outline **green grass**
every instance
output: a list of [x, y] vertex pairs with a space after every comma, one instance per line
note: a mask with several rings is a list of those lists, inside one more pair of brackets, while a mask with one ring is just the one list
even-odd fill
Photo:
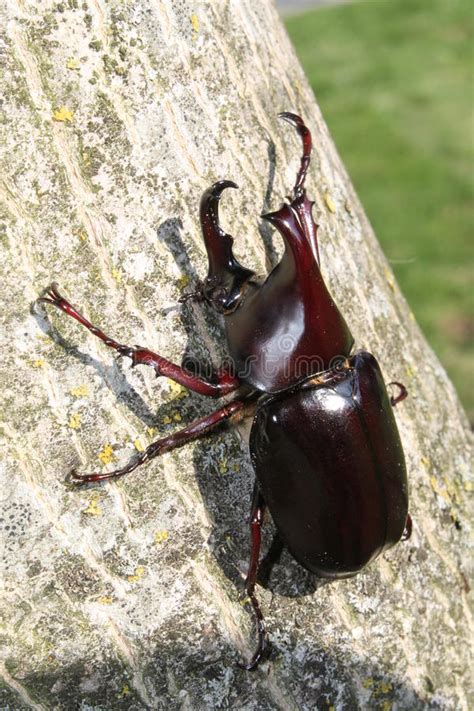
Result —
[[473, 33], [474, 5], [472, 0], [360, 0], [351, 4], [320, 8], [285, 19], [287, 28], [341, 155], [399, 283], [421, 327], [454, 382], [470, 418], [474, 423], [474, 399], [473, 374], [474, 346], [473, 261], [474, 123]]

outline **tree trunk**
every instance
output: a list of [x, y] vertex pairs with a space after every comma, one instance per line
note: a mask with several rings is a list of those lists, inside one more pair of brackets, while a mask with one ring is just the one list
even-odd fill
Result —
[[[2, 379], [5, 452], [1, 488], [4, 559], [1, 708], [13, 709], [210, 709], [467, 709], [470, 634], [468, 600], [468, 426], [450, 381], [426, 343], [395, 282], [332, 143], [316, 103], [270, 0], [160, 0], [65, 0], [61, 2], [12, 0], [2, 25], [3, 97], [2, 221], [4, 228], [3, 318], [5, 322]], [[202, 190], [219, 179], [235, 179], [241, 190], [225, 193], [220, 213], [241, 261], [262, 274], [278, 257], [281, 242], [258, 218], [263, 211], [277, 208], [292, 186], [300, 158], [300, 141], [292, 129], [276, 118], [282, 110], [300, 112], [313, 132], [315, 150], [306, 186], [315, 201], [324, 276], [360, 347], [378, 357], [387, 380], [404, 381], [411, 397], [395, 410], [408, 462], [414, 534], [408, 543], [400, 544], [355, 578], [325, 585], [312, 579], [285, 553], [259, 592], [272, 640], [272, 659], [253, 674], [240, 671], [235, 661], [250, 654], [254, 644], [253, 620], [241, 602], [248, 549], [248, 520], [253, 473], [243, 431], [222, 431], [207, 441], [167, 454], [115, 483], [78, 490], [66, 485], [66, 476], [73, 466], [86, 471], [123, 462], [158, 436], [214, 409], [215, 403], [185, 392], [143, 368], [133, 370], [74, 322], [59, 313], [30, 312], [30, 304], [52, 280], [92, 319], [124, 344], [140, 343], [179, 363], [184, 352], [216, 364], [226, 354], [222, 326], [203, 304], [177, 305], [182, 289], [206, 274], [206, 257], [197, 219]], [[270, 545], [273, 527], [269, 521], [265, 547]]]

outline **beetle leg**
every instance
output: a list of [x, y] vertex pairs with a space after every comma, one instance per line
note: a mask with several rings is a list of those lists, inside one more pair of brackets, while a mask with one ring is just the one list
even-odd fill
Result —
[[266, 507], [265, 502], [257, 484], [255, 484], [252, 500], [251, 516], [250, 520], [251, 540], [251, 556], [245, 584], [247, 594], [253, 609], [256, 625], [258, 640], [257, 648], [249, 663], [245, 664], [239, 664], [240, 667], [248, 671], [256, 669], [265, 654], [267, 643], [267, 635], [265, 622], [260, 607], [259, 603], [255, 595], [255, 587], [259, 561], [261, 542], [261, 531], [264, 513]]
[[73, 482], [78, 485], [100, 481], [119, 478], [133, 471], [141, 465], [164, 453], [207, 435], [224, 422], [230, 421], [234, 424], [255, 411], [251, 403], [259, 395], [255, 391], [244, 398], [232, 401], [210, 414], [191, 423], [186, 427], [179, 431], [155, 441], [141, 453], [134, 457], [128, 464], [121, 468], [110, 472], [100, 473], [82, 474], [72, 471], [70, 475]]
[[390, 404], [394, 407], [399, 403], [406, 399], [408, 395], [408, 392], [405, 386], [401, 383], [394, 381], [388, 384], [390, 386], [394, 386], [398, 387], [399, 391], [398, 395], [390, 397]]
[[404, 530], [401, 539], [402, 541], [406, 541], [410, 539], [411, 538], [413, 525], [412, 520], [410, 514], [407, 514], [407, 516]]
[[121, 355], [131, 358], [133, 367], [141, 364], [150, 366], [154, 368], [157, 376], [165, 376], [191, 390], [200, 394], [212, 397], [219, 397], [235, 391], [240, 385], [240, 381], [229, 372], [222, 370], [217, 373], [217, 383], [212, 383], [201, 377], [190, 373], [183, 368], [174, 364], [150, 350], [136, 346], [132, 347], [120, 344], [90, 322], [71, 304], [59, 293], [57, 285], [53, 283], [46, 291], [47, 295], [38, 299], [38, 303], [47, 303], [52, 304], [76, 320], [89, 330], [92, 334], [101, 340], [109, 347], [115, 350]]

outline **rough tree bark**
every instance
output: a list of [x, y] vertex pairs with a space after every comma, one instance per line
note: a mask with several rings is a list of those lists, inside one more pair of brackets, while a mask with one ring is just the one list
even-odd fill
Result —
[[[2, 27], [2, 131], [3, 342], [2, 375], [4, 450], [1, 486], [3, 541], [1, 708], [192, 709], [222, 708], [257, 709], [467, 709], [470, 627], [468, 601], [468, 426], [450, 382], [423, 338], [393, 278], [332, 143], [316, 103], [270, 0], [127, 0], [11, 1]], [[260, 273], [275, 261], [281, 244], [259, 219], [261, 211], [276, 208], [291, 186], [299, 160], [300, 140], [276, 115], [284, 109], [302, 113], [312, 130], [316, 149], [307, 184], [316, 201], [324, 273], [360, 347], [369, 348], [381, 362], [387, 379], [405, 381], [412, 396], [396, 413], [408, 460], [414, 533], [410, 543], [396, 547], [355, 579], [322, 586], [284, 555], [260, 593], [273, 640], [273, 660], [251, 675], [236, 668], [236, 658], [250, 653], [254, 641], [252, 621], [240, 599], [248, 549], [247, 522], [253, 474], [242, 433], [230, 431], [163, 457], [119, 482], [77, 491], [64, 484], [72, 465], [85, 470], [124, 461], [158, 435], [214, 408], [205, 398], [186, 394], [142, 369], [133, 371], [71, 320], [54, 313], [47, 319], [30, 312], [30, 304], [53, 278], [86, 313], [126, 343], [142, 343], [179, 362], [184, 352], [216, 362], [224, 355], [221, 325], [203, 305], [177, 306], [182, 287], [205, 275], [206, 262], [197, 216], [200, 193], [215, 180], [229, 177], [241, 186], [223, 199], [222, 217], [240, 258]]]

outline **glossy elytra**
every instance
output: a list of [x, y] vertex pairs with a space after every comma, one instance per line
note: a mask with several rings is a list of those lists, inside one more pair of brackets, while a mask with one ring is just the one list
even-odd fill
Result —
[[221, 368], [210, 381], [144, 348], [122, 345], [92, 324], [51, 285], [39, 302], [55, 305], [121, 355], [131, 358], [133, 367], [142, 364], [202, 395], [218, 398], [235, 392], [236, 398], [228, 400], [213, 413], [150, 445], [124, 467], [107, 473], [71, 474], [77, 484], [119, 478], [164, 452], [211, 433], [218, 425], [251, 416], [250, 453], [256, 476], [250, 520], [251, 554], [245, 588], [256, 617], [258, 647], [245, 669], [255, 669], [268, 648], [266, 627], [255, 593], [264, 510], [268, 507], [282, 540], [299, 563], [317, 575], [328, 578], [350, 577], [411, 531], [405, 461], [392, 407], [406, 397], [406, 389], [397, 382], [398, 396], [389, 398], [376, 358], [365, 352], [352, 353], [353, 339], [350, 330], [327, 289], [320, 270], [317, 228], [312, 216], [313, 203], [307, 198], [304, 185], [311, 154], [311, 134], [300, 117], [288, 112], [279, 116], [296, 128], [304, 147], [291, 201], [262, 217], [276, 227], [283, 239], [285, 250], [279, 263], [263, 281], [237, 261], [232, 251], [233, 239], [219, 227], [218, 205], [224, 189], [237, 186], [231, 181], [219, 181], [202, 194], [200, 220], [209, 262], [208, 276], [188, 298], [202, 299], [223, 316], [232, 368]]

